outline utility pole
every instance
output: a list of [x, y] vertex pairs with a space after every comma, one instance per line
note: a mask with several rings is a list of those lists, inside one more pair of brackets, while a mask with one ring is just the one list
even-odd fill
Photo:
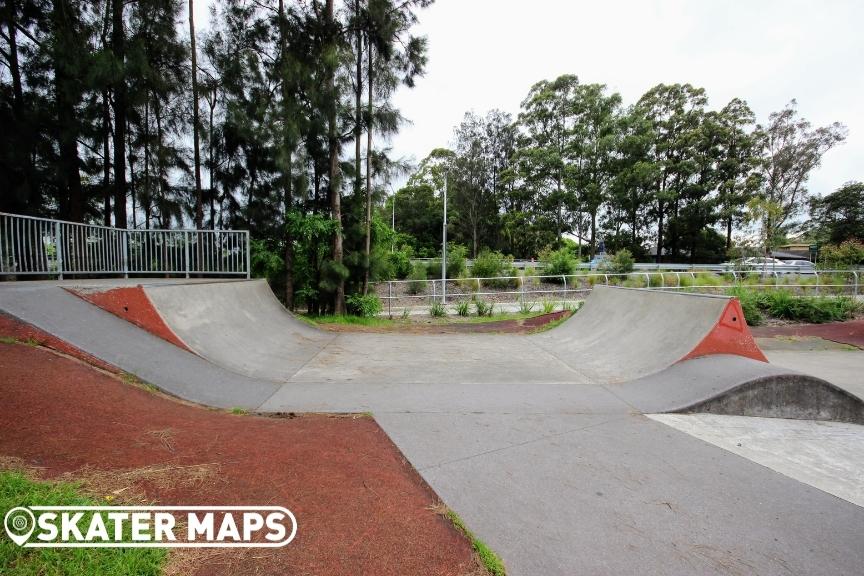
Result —
[[447, 238], [447, 204], [448, 182], [447, 174], [445, 172], [444, 193], [444, 200], [443, 204], [444, 208], [443, 221], [442, 257], [442, 304], [446, 304], [446, 281], [447, 277], [446, 272], [446, 260]]

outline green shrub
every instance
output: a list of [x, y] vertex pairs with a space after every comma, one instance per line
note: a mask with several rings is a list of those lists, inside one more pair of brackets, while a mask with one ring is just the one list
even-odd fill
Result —
[[576, 268], [577, 263], [575, 258], [570, 250], [565, 247], [555, 251], [544, 250], [539, 256], [544, 263], [544, 275], [554, 276], [567, 275], [573, 274]]
[[481, 299], [479, 299], [474, 301], [475, 308], [478, 316], [491, 316], [493, 311], [494, 305]]
[[626, 274], [633, 271], [635, 264], [635, 260], [631, 252], [627, 249], [621, 249], [615, 253], [612, 257], [601, 265], [601, 268], [605, 271], [616, 274]]
[[530, 314], [534, 309], [536, 305], [536, 302], [526, 302], [524, 300], [520, 302], [520, 312], [524, 314]]
[[855, 239], [850, 239], [838, 245], [828, 245], [823, 247], [820, 254], [823, 268], [842, 268], [864, 264], [864, 243]]
[[416, 263], [409, 275], [408, 292], [413, 295], [423, 293], [426, 287], [427, 272], [426, 267], [423, 263]]
[[553, 299], [544, 298], [541, 303], [543, 314], [549, 314], [554, 312], [555, 307], [556, 303]]
[[748, 290], [740, 287], [732, 287], [727, 290], [728, 295], [736, 297], [740, 302], [747, 324], [751, 326], [759, 326], [763, 321], [763, 316], [759, 308], [758, 297], [757, 293], [752, 290]]
[[471, 270], [472, 276], [479, 278], [484, 278], [483, 283], [496, 288], [506, 288], [515, 286], [518, 282], [518, 278], [511, 278], [518, 275], [512, 264], [513, 259], [512, 256], [506, 256], [499, 252], [487, 250], [483, 250], [474, 261]]
[[462, 317], [466, 317], [470, 315], [470, 302], [466, 300], [456, 303], [455, 309], [458, 315]]
[[412, 264], [411, 264], [409, 251], [405, 250], [399, 250], [388, 254], [387, 258], [393, 275], [397, 279], [406, 279], [412, 271]]
[[540, 285], [540, 279], [536, 277], [538, 274], [537, 269], [531, 266], [526, 266], [522, 274], [522, 282], [527, 286], [535, 287]]
[[446, 316], [446, 309], [442, 302], [435, 300], [430, 307], [430, 315], [433, 317], [442, 317]]
[[356, 294], [349, 295], [346, 299], [346, 306], [349, 313], [361, 317], [373, 317], [378, 315], [382, 310], [382, 304], [377, 294], [371, 293], [366, 295]]

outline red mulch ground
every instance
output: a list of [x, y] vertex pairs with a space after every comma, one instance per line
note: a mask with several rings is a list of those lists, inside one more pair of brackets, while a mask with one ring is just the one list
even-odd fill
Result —
[[235, 552], [231, 550], [193, 556], [179, 573], [206, 575], [222, 574], [337, 575], [460, 575], [473, 573], [476, 567], [470, 545], [449, 523], [429, 508], [438, 500], [372, 418], [319, 415], [278, 418], [230, 414], [184, 404], [122, 382], [83, 363], [38, 347], [0, 342], [0, 456], [21, 458], [26, 466], [41, 467], [41, 477], [146, 468], [193, 470], [197, 464], [213, 472], [192, 482], [158, 482], [145, 475], [133, 485], [147, 500], [164, 505], [283, 505], [295, 513], [299, 528], [295, 540], [284, 548]]
[[796, 336], [801, 337], [817, 337], [836, 342], [855, 346], [864, 350], [864, 320], [852, 320], [854, 321], [819, 324], [800, 324], [781, 326], [769, 326], [755, 327], [750, 329], [755, 337]]
[[183, 342], [167, 325], [157, 311], [141, 286], [121, 287], [104, 290], [84, 289], [66, 289], [71, 293], [161, 338], [186, 350], [191, 351]]

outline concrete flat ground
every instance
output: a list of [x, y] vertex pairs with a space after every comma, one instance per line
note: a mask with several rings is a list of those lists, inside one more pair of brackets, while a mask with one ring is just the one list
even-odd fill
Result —
[[[176, 347], [57, 288], [46, 286], [8, 291], [0, 286], [0, 308], [168, 391], [201, 403], [274, 411], [372, 411], [380, 425], [441, 498], [461, 515], [469, 527], [503, 556], [510, 575], [645, 574], [858, 574], [864, 562], [864, 509], [763, 463], [650, 418], [651, 413], [673, 408], [671, 403], [711, 393], [723, 380], [730, 365], [720, 357], [681, 363], [682, 369], [639, 384], [602, 376], [616, 367], [566, 354], [551, 331], [527, 345], [517, 337], [486, 335], [388, 339], [339, 334], [278, 379], [244, 373], [242, 365], [220, 366]], [[621, 374], [630, 374], [634, 367], [627, 365], [627, 349], [640, 338], [616, 341]], [[671, 327], [649, 335], [660, 346]], [[665, 390], [671, 397], [657, 399], [655, 394]], [[598, 351], [609, 344], [592, 342]], [[645, 396], [650, 385], [656, 398]]]

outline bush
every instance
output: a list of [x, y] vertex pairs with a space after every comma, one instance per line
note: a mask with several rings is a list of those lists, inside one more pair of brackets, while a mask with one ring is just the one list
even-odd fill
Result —
[[[448, 279], [455, 279], [464, 276], [466, 269], [466, 264], [467, 248], [459, 244], [452, 243], [448, 243], [447, 247], [446, 262], [446, 275]], [[427, 266], [427, 274], [429, 278], [440, 278], [441, 274], [441, 257], [428, 261]]]
[[545, 251], [540, 254], [540, 258], [544, 263], [544, 275], [554, 276], [567, 275], [573, 274], [576, 268], [577, 263], [575, 258], [570, 250], [565, 247], [556, 251]]
[[756, 292], [738, 287], [734, 287], [727, 290], [728, 295], [736, 297], [740, 302], [747, 324], [751, 326], [759, 326], [763, 321], [763, 316], [759, 308], [758, 300], [758, 296]]
[[412, 272], [409, 274], [408, 291], [411, 295], [416, 295], [424, 292], [427, 283], [426, 281], [427, 277], [426, 266], [422, 263], [418, 263], [413, 266]]
[[553, 312], [555, 308], [556, 302], [553, 300], [548, 298], [544, 298], [541, 303], [542, 309], [543, 314], [549, 314]]
[[387, 259], [393, 275], [397, 279], [405, 279], [412, 272], [412, 265], [410, 259], [410, 254], [408, 250], [399, 250], [388, 254]]
[[515, 286], [518, 282], [518, 278], [501, 278], [504, 277], [512, 277], [518, 275], [512, 264], [513, 258], [496, 251], [483, 250], [474, 261], [471, 270], [472, 276], [479, 278], [488, 278], [483, 282], [490, 286], [498, 288], [506, 288]]
[[346, 306], [349, 313], [361, 317], [373, 317], [378, 315], [382, 310], [382, 304], [378, 296], [374, 292], [366, 295], [356, 294], [349, 295], [346, 299]]
[[632, 253], [627, 249], [621, 249], [614, 254], [610, 259], [601, 265], [601, 269], [610, 273], [617, 274], [627, 274], [633, 271], [635, 263]]
[[824, 267], [829, 268], [842, 268], [861, 265], [864, 264], [864, 243], [858, 240], [850, 239], [838, 245], [828, 245], [823, 247], [821, 251], [821, 257]]
[[787, 290], [775, 290], [763, 292], [758, 292], [739, 287], [728, 289], [727, 294], [737, 297], [741, 303], [746, 321], [751, 325], [759, 325], [763, 320], [763, 313], [776, 318], [813, 323], [819, 323], [848, 320], [853, 317], [855, 313], [861, 309], [861, 305], [849, 297], [830, 297], [798, 296]]

